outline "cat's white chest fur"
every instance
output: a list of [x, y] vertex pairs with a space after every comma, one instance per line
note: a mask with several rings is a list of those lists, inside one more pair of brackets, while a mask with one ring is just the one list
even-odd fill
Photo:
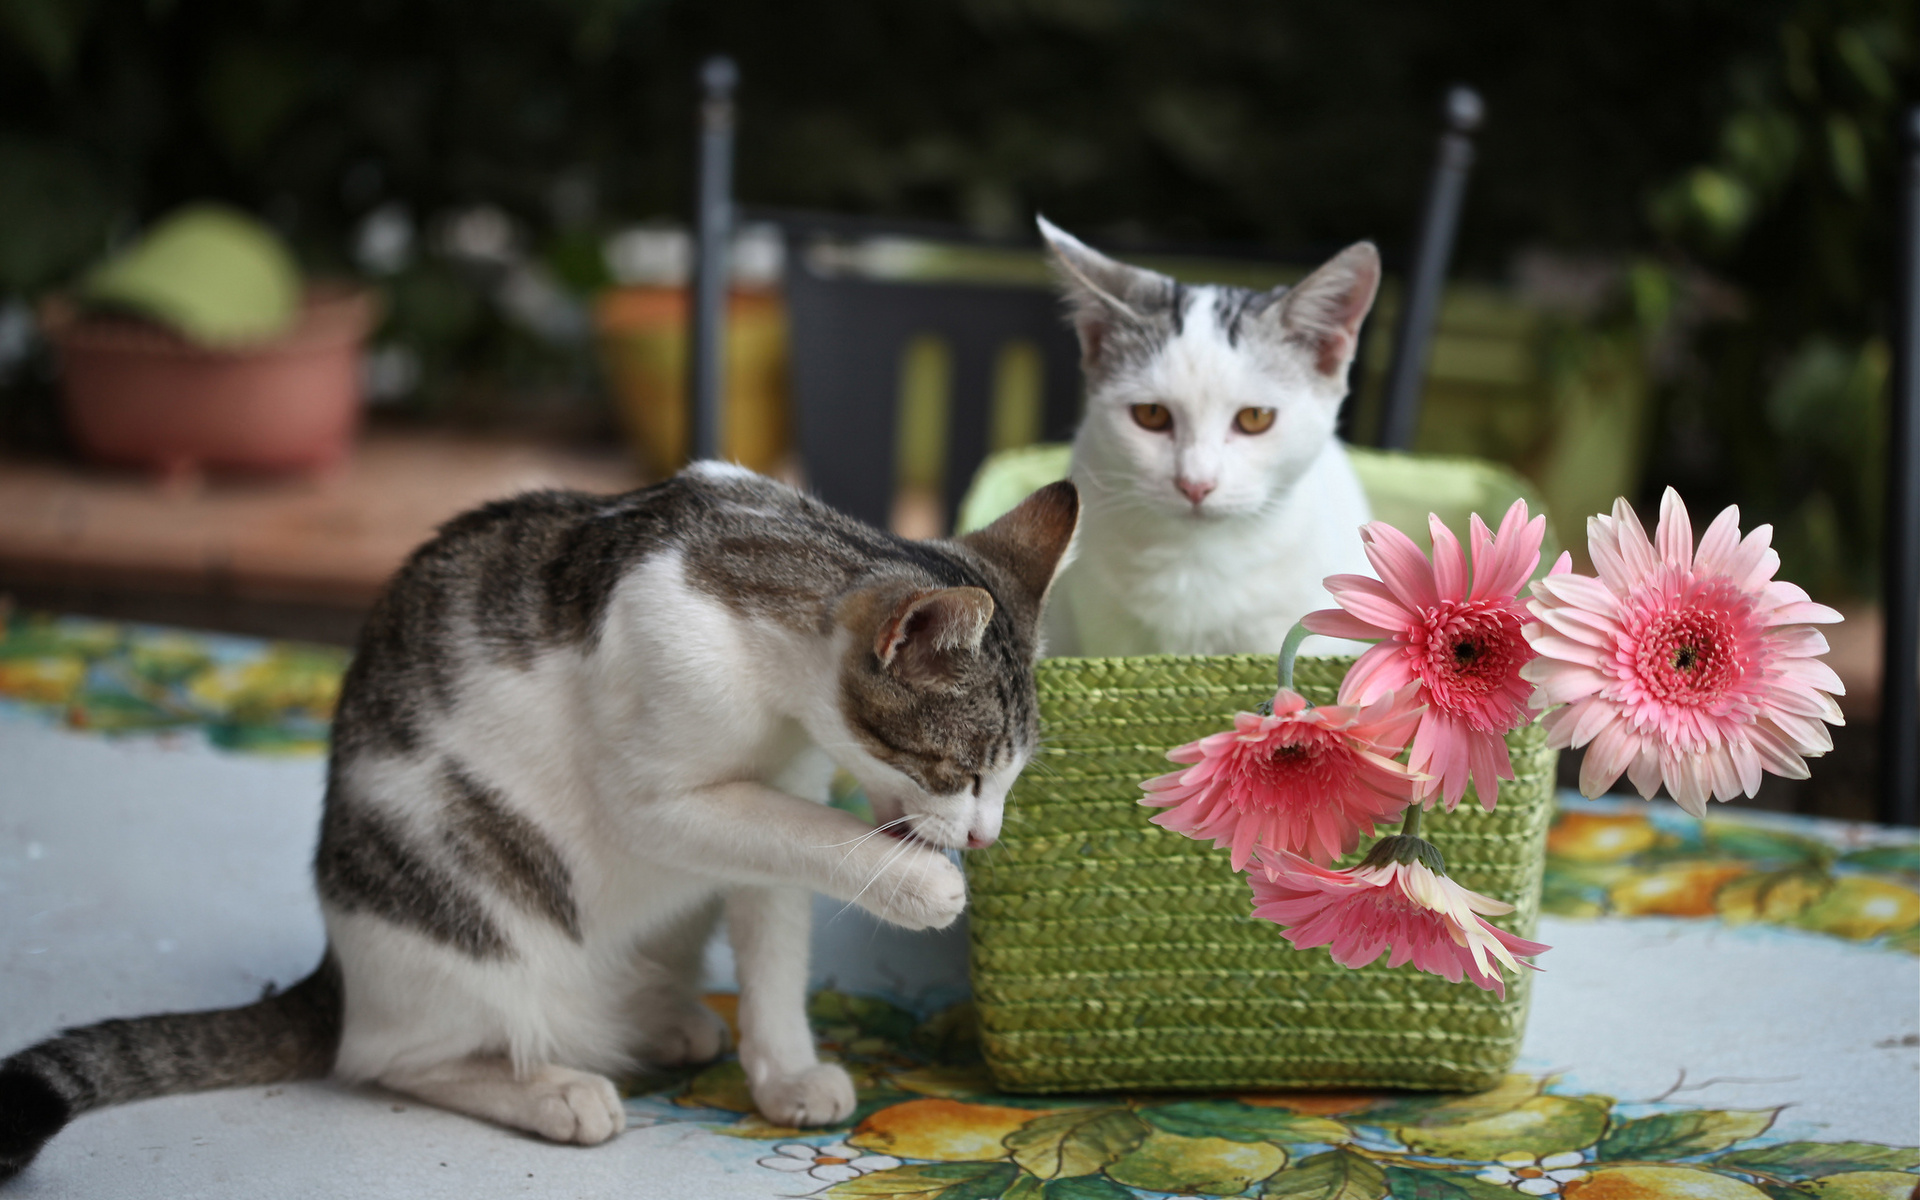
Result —
[[[1084, 519], [1074, 562], [1061, 574], [1048, 615], [1048, 652], [1057, 655], [1207, 654], [1278, 651], [1290, 627], [1309, 611], [1334, 606], [1321, 581], [1327, 574], [1368, 571], [1358, 532], [1370, 516], [1365, 496], [1342, 446], [1332, 440], [1284, 499], [1258, 514], [1215, 519], [1091, 508]], [[1345, 653], [1348, 643], [1313, 637], [1306, 645], [1307, 653]]]

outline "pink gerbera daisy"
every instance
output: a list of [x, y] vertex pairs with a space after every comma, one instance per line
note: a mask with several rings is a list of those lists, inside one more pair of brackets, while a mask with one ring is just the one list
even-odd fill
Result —
[[[1529, 705], [1530, 690], [1519, 671], [1534, 655], [1521, 631], [1529, 616], [1517, 596], [1539, 563], [1545, 517], [1528, 518], [1525, 501], [1515, 501], [1493, 535], [1476, 514], [1471, 517], [1472, 575], [1457, 539], [1434, 514], [1429, 518], [1434, 551], [1431, 563], [1408, 536], [1380, 521], [1363, 529], [1364, 548], [1381, 579], [1352, 575], [1329, 576], [1324, 584], [1343, 608], [1310, 612], [1301, 623], [1316, 634], [1378, 642], [1357, 660], [1341, 685], [1340, 702], [1361, 704], [1416, 683], [1425, 711], [1414, 737], [1408, 766], [1433, 778], [1421, 787], [1427, 808], [1442, 796], [1449, 812], [1458, 804], [1471, 780], [1485, 809], [1495, 808], [1499, 780], [1514, 778], [1504, 736], [1538, 714]], [[1554, 572], [1570, 569], [1564, 554]]]
[[1176, 748], [1166, 755], [1173, 762], [1195, 765], [1144, 782], [1142, 804], [1168, 809], [1150, 818], [1155, 823], [1199, 840], [1213, 839], [1215, 849], [1230, 847], [1233, 869], [1243, 870], [1255, 847], [1296, 852], [1327, 863], [1355, 849], [1361, 836], [1402, 814], [1421, 778], [1396, 762], [1420, 715], [1410, 695], [1387, 695], [1369, 706], [1310, 706], [1298, 693], [1282, 688], [1274, 698], [1272, 716], [1243, 712], [1235, 716], [1234, 728]]
[[1839, 622], [1843, 617], [1793, 584], [1772, 579], [1779, 563], [1766, 525], [1741, 538], [1736, 506], [1719, 513], [1695, 549], [1689, 515], [1678, 493], [1668, 488], [1653, 541], [1626, 500], [1588, 522], [1590, 551], [1600, 577], [1558, 576], [1537, 582], [1529, 609], [1541, 622], [1528, 630], [1539, 656], [1524, 672], [1538, 687], [1533, 703], [1562, 706], [1545, 719], [1553, 747], [1588, 747], [1579, 781], [1583, 795], [1599, 795], [1625, 771], [1642, 796], [1650, 799], [1663, 783], [1683, 809], [1703, 817], [1707, 800], [1755, 794], [1765, 770], [1796, 779], [1808, 776], [1804, 757], [1824, 754], [1833, 744], [1823, 723], [1844, 724], [1834, 697], [1845, 693], [1837, 673], [1816, 658], [1829, 647], [1813, 624]]
[[[1285, 927], [1285, 938], [1299, 950], [1328, 946], [1334, 961], [1348, 968], [1361, 968], [1389, 951], [1388, 967], [1411, 963], [1418, 969], [1458, 982], [1464, 978], [1504, 998], [1504, 984], [1495, 963], [1515, 971], [1523, 964], [1518, 957], [1541, 953], [1551, 948], [1497, 929], [1481, 917], [1513, 912], [1513, 906], [1465, 889], [1422, 860], [1439, 856], [1415, 838], [1385, 838], [1357, 868], [1334, 872], [1286, 852], [1261, 854], [1264, 870], [1249, 877], [1255, 901], [1253, 915]], [[1404, 862], [1402, 843], [1417, 843], [1427, 854], [1413, 854]]]

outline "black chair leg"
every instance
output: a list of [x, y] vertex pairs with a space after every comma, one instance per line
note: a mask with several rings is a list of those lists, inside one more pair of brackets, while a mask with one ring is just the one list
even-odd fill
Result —
[[1883, 559], [1885, 632], [1880, 733], [1882, 775], [1877, 817], [1886, 824], [1920, 825], [1920, 645], [1920, 109], [1907, 112], [1904, 144], [1907, 155], [1903, 196], [1903, 248], [1896, 377], [1888, 452], [1886, 535]]
[[1455, 236], [1466, 184], [1474, 155], [1472, 136], [1485, 114], [1480, 96], [1470, 88], [1457, 86], [1449, 90], [1445, 105], [1446, 129], [1440, 139], [1438, 156], [1423, 212], [1415, 257], [1401, 296], [1397, 321], [1393, 357], [1383, 398], [1376, 441], [1381, 448], [1410, 451], [1415, 438], [1431, 340]]
[[733, 60], [718, 55], [705, 61], [700, 70], [702, 97], [698, 128], [696, 219], [696, 254], [690, 352], [691, 456], [696, 459], [718, 458], [722, 451], [726, 303], [728, 290], [728, 255], [733, 209], [731, 194], [734, 132], [734, 92], [739, 77]]

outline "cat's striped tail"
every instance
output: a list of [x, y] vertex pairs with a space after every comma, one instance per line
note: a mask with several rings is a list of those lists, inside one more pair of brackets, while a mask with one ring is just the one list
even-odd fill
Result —
[[19, 1173], [55, 1133], [76, 1116], [95, 1108], [168, 1094], [323, 1076], [331, 1071], [340, 1035], [342, 1004], [339, 970], [330, 954], [311, 975], [288, 989], [239, 1008], [111, 1020], [69, 1030], [0, 1061], [0, 1182]]

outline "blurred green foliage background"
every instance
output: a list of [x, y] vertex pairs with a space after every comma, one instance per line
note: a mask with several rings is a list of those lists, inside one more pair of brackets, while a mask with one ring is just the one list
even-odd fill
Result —
[[[1749, 521], [1776, 521], [1789, 574], [1830, 595], [1874, 587], [1899, 163], [1896, 116], [1913, 91], [1915, 34], [1913, 0], [1627, 0], [1553, 5], [1497, 0], [1272, 3], [1262, 0], [428, 0], [0, 0], [0, 306], [0, 359], [25, 307], [175, 204], [214, 197], [261, 213], [291, 239], [309, 269], [380, 276], [391, 309], [386, 341], [408, 347], [419, 369], [418, 411], [470, 418], [590, 388], [586, 332], [540, 295], [584, 296], [607, 281], [601, 239], [620, 224], [687, 211], [694, 66], [705, 53], [729, 51], [743, 68], [737, 192], [745, 203], [957, 220], [986, 233], [1021, 236], [1034, 209], [1106, 244], [1238, 244], [1310, 257], [1363, 236], [1404, 254], [1429, 166], [1441, 90], [1456, 80], [1477, 85], [1490, 108], [1456, 258], [1458, 275], [1506, 282], [1522, 261], [1556, 263], [1565, 362], [1632, 355], [1648, 367], [1655, 411], [1642, 432], [1646, 493], [1675, 482], [1699, 512], [1738, 499]], [[44, 364], [18, 356], [0, 371], [4, 402], [18, 412], [45, 386]], [[507, 264], [537, 264], [534, 291]]]

